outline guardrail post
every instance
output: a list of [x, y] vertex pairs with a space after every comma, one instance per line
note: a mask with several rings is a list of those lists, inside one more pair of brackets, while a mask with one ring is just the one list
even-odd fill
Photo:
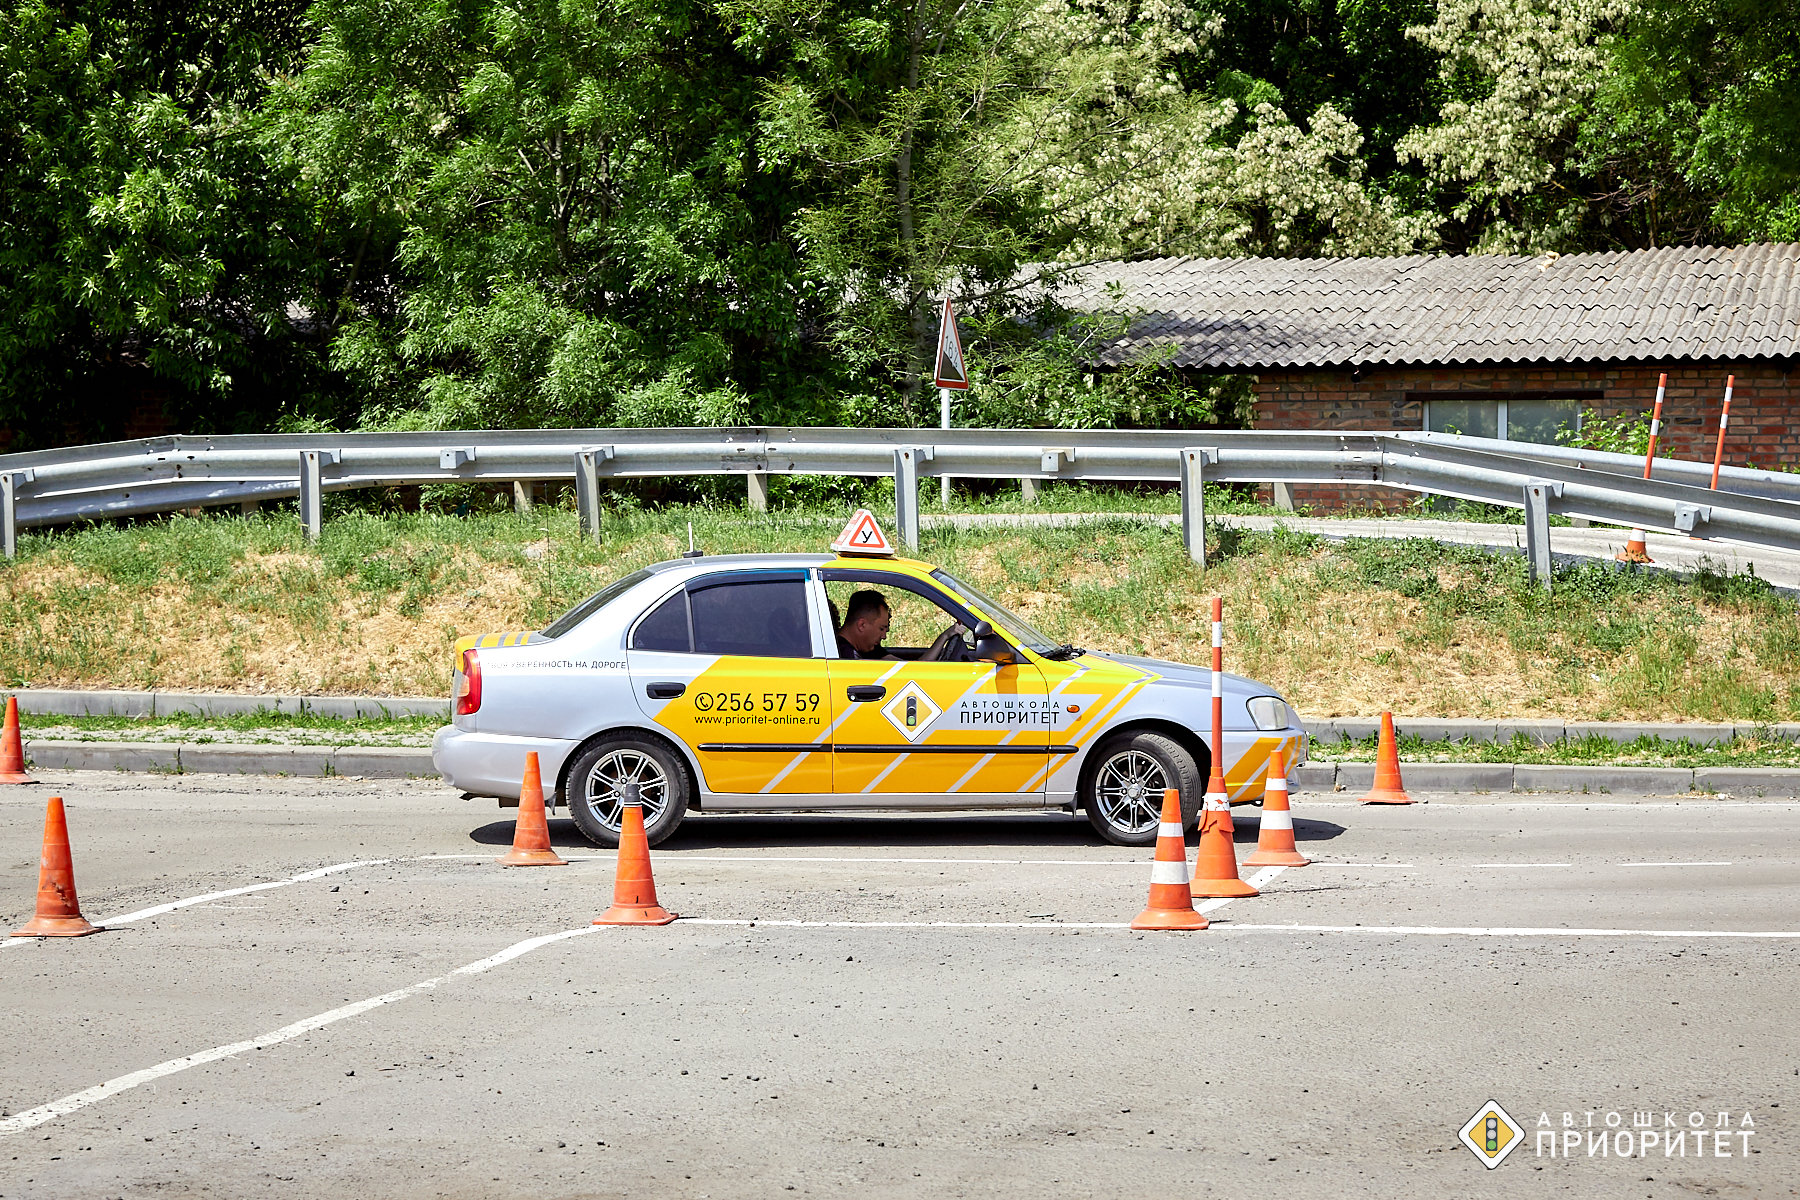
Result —
[[322, 533], [322, 452], [315, 450], [304, 450], [299, 452], [299, 512], [307, 541], [317, 541]]
[[759, 513], [767, 513], [769, 509], [769, 478], [767, 474], [759, 471], [753, 471], [746, 476], [748, 488], [748, 505], [751, 511]]
[[1531, 582], [1541, 586], [1548, 594], [1552, 589], [1552, 569], [1548, 517], [1549, 513], [1548, 502], [1551, 486], [1541, 482], [1534, 481], [1526, 485], [1522, 492], [1525, 517], [1526, 554]]
[[516, 513], [521, 514], [529, 513], [533, 507], [532, 493], [534, 482], [529, 480], [515, 480], [512, 485], [514, 508]]
[[0, 473], [0, 546], [6, 559], [15, 558], [17, 542], [17, 490], [20, 485], [35, 479], [34, 471], [28, 470]]
[[895, 524], [896, 532], [908, 549], [916, 551], [919, 545], [918, 479], [918, 461], [920, 456], [917, 448], [908, 447], [894, 450], [895, 510]]
[[598, 463], [603, 460], [603, 451], [585, 448], [574, 455], [574, 468], [576, 492], [576, 504], [582, 537], [593, 540], [597, 545], [601, 540], [601, 512], [598, 483]]
[[1041, 488], [1038, 480], [1030, 477], [1020, 478], [1021, 499], [1024, 504], [1035, 505], [1039, 502]]
[[1273, 505], [1277, 510], [1292, 512], [1295, 508], [1291, 485], [1282, 481], [1276, 481], [1272, 483]]
[[1180, 452], [1180, 508], [1184, 543], [1191, 559], [1204, 570], [1206, 566], [1203, 486], [1206, 463], [1216, 458], [1216, 450], [1189, 448]]

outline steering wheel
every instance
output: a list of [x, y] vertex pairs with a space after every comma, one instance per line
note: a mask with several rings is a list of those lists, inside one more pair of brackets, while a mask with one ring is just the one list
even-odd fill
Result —
[[936, 661], [945, 662], [966, 663], [976, 661], [974, 648], [966, 633], [951, 638], [944, 644], [942, 652]]

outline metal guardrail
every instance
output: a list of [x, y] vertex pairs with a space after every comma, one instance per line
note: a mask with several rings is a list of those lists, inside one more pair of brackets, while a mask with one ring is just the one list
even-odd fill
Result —
[[1549, 583], [1548, 516], [1554, 514], [1800, 551], [1800, 479], [1727, 467], [1718, 492], [1693, 485], [1711, 466], [1657, 463], [1653, 480], [1632, 477], [1627, 456], [1419, 432], [982, 430], [755, 427], [749, 428], [535, 430], [169, 437], [0, 456], [0, 538], [11, 557], [19, 527], [298, 497], [303, 523], [312, 537], [321, 531], [324, 492], [401, 484], [573, 479], [584, 536], [599, 538], [601, 480], [668, 475], [744, 474], [752, 507], [766, 507], [769, 475], [794, 473], [892, 476], [896, 481], [896, 533], [911, 548], [918, 543], [920, 479], [945, 476], [1042, 480], [1153, 481], [1180, 483], [1185, 543], [1196, 562], [1204, 563], [1203, 482], [1374, 484], [1523, 508], [1533, 573]]

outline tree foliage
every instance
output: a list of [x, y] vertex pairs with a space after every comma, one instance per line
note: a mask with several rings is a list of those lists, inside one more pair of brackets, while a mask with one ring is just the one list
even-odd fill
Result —
[[130, 0], [0, 0], [0, 193], [10, 217], [0, 262], [0, 416], [18, 445], [118, 434], [138, 393], [164, 396], [178, 427], [198, 429], [931, 421], [923, 382], [942, 298], [958, 303], [978, 385], [960, 411], [982, 424], [1174, 424], [1232, 420], [1243, 383], [1184, 379], [1155, 360], [1097, 375], [1085, 359], [1105, 325], [1045, 306], [1032, 284], [1087, 262], [1124, 256], [1577, 250], [1800, 235], [1799, 0], [644, 0], [232, 0], [207, 6]]

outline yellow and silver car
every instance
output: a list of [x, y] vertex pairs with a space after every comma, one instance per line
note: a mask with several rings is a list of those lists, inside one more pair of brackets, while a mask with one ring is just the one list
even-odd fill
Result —
[[[688, 557], [639, 570], [588, 598], [541, 631], [466, 637], [455, 646], [454, 721], [435, 735], [433, 762], [449, 783], [469, 793], [517, 800], [526, 752], [537, 751], [546, 791], [553, 787], [584, 834], [600, 845], [616, 845], [625, 784], [638, 784], [650, 842], [666, 839], [690, 812], [1019, 809], [1082, 810], [1102, 837], [1119, 844], [1149, 845], [1157, 835], [1162, 791], [1176, 786], [1191, 827], [1211, 768], [1211, 677], [1208, 669], [1071, 647], [1051, 639], [967, 582], [923, 562], [892, 556], [758, 554]], [[1228, 674], [1223, 678], [1225, 781], [1233, 802], [1260, 799], [1270, 753], [1281, 748], [1292, 764], [1305, 761], [1306, 735], [1295, 711], [1268, 686]], [[839, 639], [842, 616], [854, 601], [866, 612], [871, 590], [883, 601], [886, 639], [865, 653]]]

